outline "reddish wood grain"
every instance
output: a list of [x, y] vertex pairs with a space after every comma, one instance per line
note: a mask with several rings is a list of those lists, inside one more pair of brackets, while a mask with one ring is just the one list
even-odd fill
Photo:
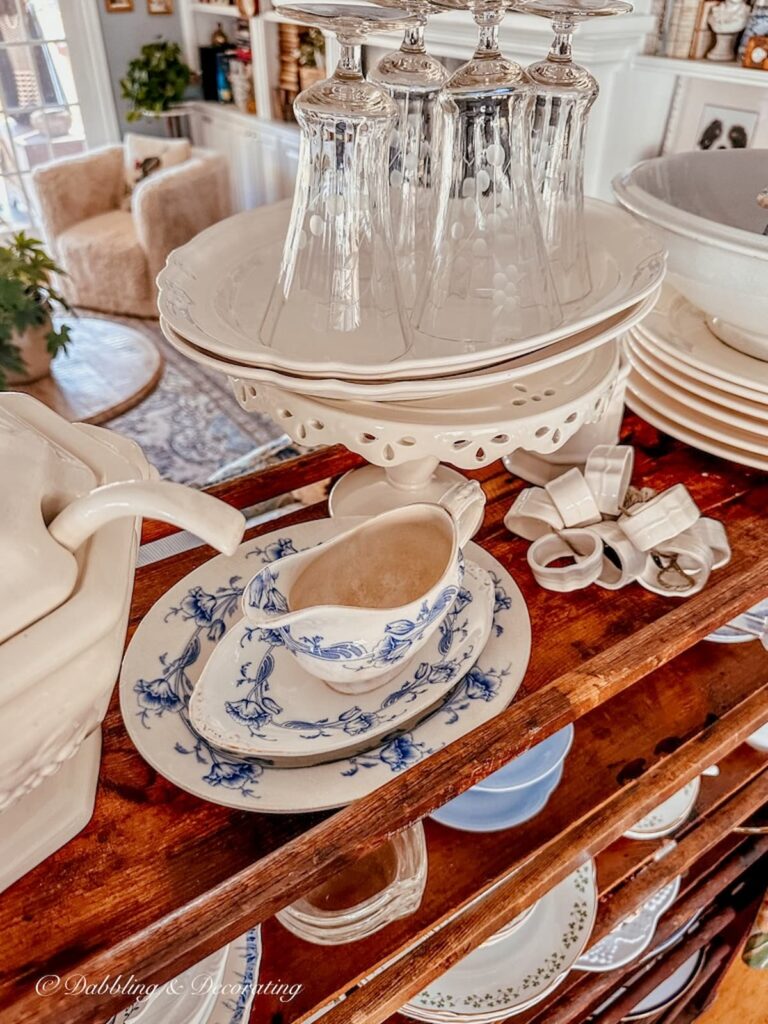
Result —
[[[633, 587], [614, 595], [593, 588], [567, 598], [538, 590], [527, 571], [525, 544], [505, 532], [500, 520], [520, 486], [497, 465], [472, 474], [482, 480], [489, 500], [480, 542], [512, 572], [529, 604], [534, 630], [534, 653], [522, 696], [505, 714], [341, 813], [278, 818], [233, 811], [199, 801], [166, 782], [138, 757], [125, 733], [114, 702], [105, 724], [104, 760], [94, 819], [81, 835], [0, 897], [4, 952], [0, 972], [0, 1002], [6, 1023], [38, 1021], [41, 1006], [33, 990], [35, 978], [45, 971], [77, 971], [95, 977], [131, 970], [146, 981], [164, 980], [266, 916], [399, 829], [479, 780], [513, 756], [558, 728], [625, 692], [645, 676], [687, 649], [710, 630], [758, 600], [768, 589], [768, 558], [761, 557], [768, 487], [760, 475], [693, 452], [656, 434], [631, 417], [627, 427], [639, 444], [636, 478], [660, 488], [684, 479], [703, 509], [726, 521], [734, 549], [733, 564], [716, 574], [703, 593], [683, 603], [662, 600]], [[138, 573], [132, 623], [179, 578], [211, 555], [202, 547]], [[46, 1000], [45, 1013], [79, 1024], [105, 1017], [121, 1003], [112, 997], [76, 1004], [63, 998]], [[651, 769], [649, 788], [625, 787], [626, 805], [638, 817], [667, 791]], [[340, 470], [339, 452], [316, 455], [311, 470], [317, 480]], [[257, 479], [242, 486], [237, 501], [258, 501], [267, 493]], [[730, 720], [717, 734], [722, 750], [738, 738]], [[604, 845], [614, 834], [600, 824], [591, 842]], [[323, 513], [315, 507], [290, 518], [295, 522]], [[740, 723], [762, 712], [759, 698]], [[291, 488], [307, 482], [304, 474], [289, 481]], [[704, 730], [710, 740], [719, 723]], [[667, 715], [663, 702], [652, 714]]]

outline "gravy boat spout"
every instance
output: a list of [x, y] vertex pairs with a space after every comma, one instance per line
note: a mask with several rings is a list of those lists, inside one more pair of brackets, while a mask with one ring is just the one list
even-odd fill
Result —
[[297, 658], [303, 668], [343, 693], [361, 693], [381, 685], [400, 670], [403, 660], [413, 657], [442, 622], [460, 591], [464, 568], [461, 550], [481, 522], [486, 498], [477, 482], [466, 482], [452, 487], [438, 504], [418, 503], [377, 515], [344, 532], [325, 544], [280, 558], [263, 567], [248, 584], [243, 595], [243, 612], [253, 626], [274, 631], [275, 639]]

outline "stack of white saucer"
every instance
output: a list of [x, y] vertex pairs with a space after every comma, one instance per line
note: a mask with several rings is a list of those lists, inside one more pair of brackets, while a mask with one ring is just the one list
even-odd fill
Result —
[[632, 367], [627, 386], [627, 404], [640, 416], [664, 432], [709, 453], [758, 469], [768, 469], [768, 363], [731, 348], [711, 331], [704, 314], [672, 289], [666, 286], [654, 311], [641, 323], [629, 330], [624, 347]]

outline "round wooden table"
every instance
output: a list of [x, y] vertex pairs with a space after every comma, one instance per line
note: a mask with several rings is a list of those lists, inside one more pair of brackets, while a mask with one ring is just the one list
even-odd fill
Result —
[[96, 424], [107, 422], [135, 406], [154, 390], [162, 375], [163, 359], [156, 345], [140, 331], [111, 320], [92, 317], [63, 318], [71, 329], [71, 343], [67, 353], [60, 353], [53, 361], [50, 375], [32, 383], [12, 385], [13, 389], [24, 392], [38, 399], [68, 420]]

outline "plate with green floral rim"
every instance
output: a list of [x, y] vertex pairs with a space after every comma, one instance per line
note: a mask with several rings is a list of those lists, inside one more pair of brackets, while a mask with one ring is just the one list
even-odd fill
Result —
[[687, 784], [643, 818], [634, 826], [623, 834], [625, 838], [647, 840], [660, 838], [675, 831], [683, 824], [688, 817], [697, 799], [701, 783], [699, 776]]
[[470, 1021], [474, 1024], [495, 1021], [522, 1011], [542, 999], [561, 982], [585, 948], [594, 925], [598, 899], [594, 861], [589, 861], [551, 889], [536, 905], [532, 914], [506, 938], [478, 948], [425, 989], [400, 1010], [403, 1014], [425, 1021]]
[[146, 614], [127, 649], [120, 677], [120, 704], [126, 729], [142, 757], [165, 778], [198, 797], [226, 806], [269, 813], [305, 812], [341, 807], [367, 794], [436, 751], [494, 717], [514, 700], [528, 665], [531, 640], [530, 622], [525, 602], [517, 585], [499, 562], [473, 542], [465, 546], [465, 556], [490, 573], [494, 586], [494, 616], [490, 639], [472, 668], [460, 679], [446, 700], [419, 724], [384, 741], [361, 754], [309, 767], [277, 768], [260, 761], [222, 752], [201, 738], [192, 727], [188, 711], [189, 697], [214, 646], [241, 617], [240, 599], [246, 583], [264, 564], [330, 539], [358, 521], [350, 518], [333, 518], [285, 527], [243, 544], [233, 556], [214, 557], [171, 588]]

